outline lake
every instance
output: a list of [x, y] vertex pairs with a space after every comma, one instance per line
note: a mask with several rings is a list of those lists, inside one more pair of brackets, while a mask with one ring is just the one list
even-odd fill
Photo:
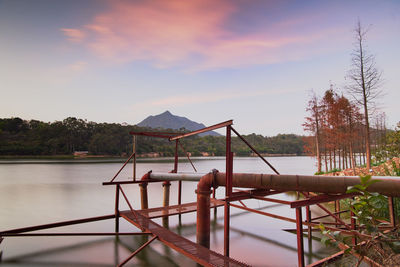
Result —
[[[103, 186], [102, 182], [110, 180], [123, 164], [119, 162], [80, 159], [82, 160], [0, 160], [0, 231], [48, 223], [110, 214], [114, 212], [115, 186]], [[6, 237], [0, 245], [3, 252], [3, 265], [22, 266], [76, 266], [113, 266], [126, 258], [145, 241], [139, 236], [103, 237]], [[256, 266], [297, 266], [296, 234], [284, 230], [295, 229], [295, 224], [231, 208], [230, 256], [238, 260]], [[131, 260], [127, 266], [197, 266], [193, 261], [155, 240], [152, 244]], [[267, 159], [281, 174], [313, 174], [316, 170], [314, 157], [272, 157]], [[191, 240], [196, 242], [196, 213], [183, 214], [180, 222], [177, 215], [170, 217], [169, 226], [171, 230], [180, 234]], [[114, 220], [102, 221], [52, 229], [42, 232], [114, 232]], [[217, 217], [211, 211], [211, 248], [223, 254], [223, 206], [217, 210]], [[236, 157], [234, 161], [234, 172], [263, 173], [272, 173], [268, 166], [257, 158]], [[137, 178], [151, 170], [158, 172], [167, 172], [173, 169], [173, 161], [169, 159], [139, 159], [137, 166]], [[289, 217], [295, 218], [295, 210], [283, 205], [255, 200], [246, 200], [245, 204], [249, 207]], [[328, 256], [334, 251], [321, 245], [319, 241], [304, 239], [306, 264]], [[211, 158], [193, 158], [193, 162], [198, 172], [208, 172], [214, 168], [222, 172], [225, 172], [225, 159], [217, 157]], [[148, 185], [149, 208], [162, 205], [162, 185], [158, 183]], [[123, 188], [134, 208], [140, 209], [139, 185], [124, 185]], [[195, 191], [197, 183], [191, 182], [183, 182], [182, 203], [197, 201]], [[120, 218], [120, 232], [132, 232], [138, 229]], [[117, 179], [122, 180], [132, 179], [132, 166], [128, 165], [121, 173]], [[170, 205], [177, 204], [177, 182], [171, 184], [171, 196]], [[179, 172], [193, 172], [191, 165], [186, 161], [179, 161]], [[294, 196], [280, 193], [279, 198], [293, 200]], [[129, 209], [121, 196], [120, 203], [121, 210]], [[224, 188], [218, 188], [217, 197], [224, 197]], [[154, 220], [161, 225], [161, 219]]]

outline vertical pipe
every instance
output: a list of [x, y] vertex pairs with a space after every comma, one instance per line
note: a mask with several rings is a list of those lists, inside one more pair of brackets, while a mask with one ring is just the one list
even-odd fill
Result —
[[232, 166], [231, 139], [231, 127], [229, 124], [226, 128], [226, 183], [225, 194], [226, 200], [224, 204], [224, 255], [228, 257], [229, 257], [229, 242], [230, 236], [229, 238], [230, 216], [230, 208], [228, 198], [230, 197], [232, 190]]
[[134, 134], [133, 139], [133, 151], [132, 153], [134, 154], [133, 159], [133, 181], [136, 181], [136, 137]]
[[147, 185], [149, 184], [145, 183], [140, 183], [139, 185], [140, 189], [141, 203], [141, 209], [148, 209], [148, 202]]
[[[162, 185], [163, 187], [163, 207], [165, 207], [169, 206], [169, 205], [170, 187], [171, 183], [167, 181], [164, 181]], [[163, 226], [166, 228], [168, 228], [168, 224], [169, 218], [168, 216], [162, 218]]]
[[301, 207], [297, 207], [299, 208], [296, 208], [296, 216], [297, 240], [298, 260], [298, 266], [301, 267], [305, 266], [304, 259], [304, 255], [303, 236], [303, 231], [302, 218], [302, 214]]
[[210, 249], [210, 198], [211, 190], [204, 190], [205, 188], [198, 187], [196, 191], [197, 195], [197, 208], [196, 239], [198, 244]]
[[211, 186], [215, 177], [211, 172], [208, 176], [202, 177], [197, 186], [196, 192], [197, 196], [197, 212], [196, 235], [196, 239], [198, 244], [208, 248], [210, 247], [210, 202]]
[[120, 217], [119, 210], [119, 192], [120, 186], [118, 183], [116, 186], [115, 207], [115, 232], [118, 233], [119, 231], [119, 215]]
[[395, 209], [394, 198], [392, 197], [388, 197], [388, 204], [390, 219], [391, 224], [394, 228], [396, 226]]

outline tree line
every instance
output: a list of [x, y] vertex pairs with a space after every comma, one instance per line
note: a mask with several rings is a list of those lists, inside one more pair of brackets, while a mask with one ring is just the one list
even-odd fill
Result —
[[[165, 129], [154, 129], [123, 124], [111, 123], [96, 123], [73, 117], [69, 117], [63, 120], [50, 123], [34, 120], [24, 120], [20, 118], [6, 118], [0, 119], [0, 155], [34, 155], [71, 155], [76, 151], [87, 151], [92, 155], [99, 155], [122, 156], [132, 153], [133, 138], [128, 132], [135, 131], [163, 131], [172, 132], [177, 130]], [[261, 153], [303, 155], [304, 137], [292, 134], [281, 134], [271, 137], [253, 134], [243, 136]], [[224, 136], [194, 136], [180, 140], [182, 145], [179, 149], [181, 156], [190, 151], [192, 156], [208, 155], [213, 156], [225, 156], [226, 145]], [[159, 156], [173, 156], [175, 151], [175, 144], [165, 139], [142, 136], [138, 136], [136, 149], [137, 155], [144, 155], [157, 152]], [[239, 156], [252, 156], [252, 151], [237, 137], [232, 137], [232, 151]]]

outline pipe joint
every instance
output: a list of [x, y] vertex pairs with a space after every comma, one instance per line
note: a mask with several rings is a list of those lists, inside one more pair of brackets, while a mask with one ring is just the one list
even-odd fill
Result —
[[216, 169], [212, 169], [212, 173], [213, 177], [211, 186], [215, 189], [219, 188], [218, 187], [217, 179], [217, 175], [219, 171]]
[[212, 190], [200, 190], [199, 189], [195, 190], [195, 192], [196, 194], [209, 195], [212, 193]]

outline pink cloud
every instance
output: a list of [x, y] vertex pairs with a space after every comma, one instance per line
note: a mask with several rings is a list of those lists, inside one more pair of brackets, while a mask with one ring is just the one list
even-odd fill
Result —
[[303, 18], [295, 18], [291, 21], [281, 22], [272, 22], [264, 27], [254, 29], [251, 34], [238, 33], [228, 29], [229, 23], [239, 9], [232, 1], [197, 0], [187, 1], [173, 0], [143, 1], [138, 2], [112, 1], [110, 10], [93, 18], [92, 22], [79, 29], [61, 29], [70, 41], [82, 41], [96, 56], [115, 62], [122, 62], [147, 61], [153, 65], [162, 68], [178, 66], [187, 70], [201, 70], [259, 64], [268, 64], [290, 60], [296, 60], [311, 52], [304, 50], [300, 52], [295, 50], [300, 46], [314, 42], [325, 35], [317, 32], [306, 36], [300, 33], [293, 33], [293, 28], [286, 30], [297, 22], [302, 24]]
[[69, 41], [74, 42], [80, 42], [84, 39], [85, 35], [85, 34], [82, 30], [69, 28], [62, 28], [61, 31], [67, 36]]

